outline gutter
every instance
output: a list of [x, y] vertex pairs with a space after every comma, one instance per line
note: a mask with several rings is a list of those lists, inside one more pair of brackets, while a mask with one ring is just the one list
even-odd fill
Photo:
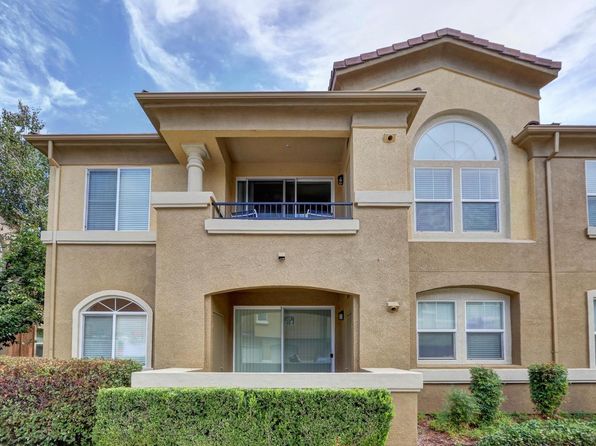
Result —
[[552, 183], [552, 174], [551, 161], [559, 154], [560, 148], [560, 133], [557, 129], [554, 134], [554, 150], [547, 158], [545, 164], [545, 174], [547, 201], [548, 242], [549, 260], [550, 293], [551, 315], [552, 347], [552, 362], [558, 362], [558, 337], [557, 314], [557, 296], [555, 254], [553, 210]]
[[47, 295], [48, 301], [44, 303], [48, 309], [49, 330], [44, 331], [48, 335], [44, 342], [44, 346], [48, 345], [48, 349], [44, 349], [44, 357], [54, 358], [55, 314], [56, 302], [57, 251], [57, 244], [56, 233], [58, 229], [59, 215], [61, 167], [54, 157], [54, 144], [53, 140], [48, 140], [48, 158], [50, 166], [54, 173], [54, 188], [52, 192], [52, 201], [53, 205], [52, 214], [52, 225], [50, 229], [52, 234], [51, 244], [52, 248], [51, 270], [49, 273], [50, 284]]

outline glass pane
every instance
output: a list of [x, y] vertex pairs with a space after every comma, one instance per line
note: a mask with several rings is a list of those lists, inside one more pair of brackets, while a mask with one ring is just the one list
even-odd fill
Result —
[[35, 345], [35, 357], [43, 357], [43, 344], [37, 343]]
[[242, 202], [248, 201], [247, 200], [247, 184], [246, 180], [239, 180], [237, 183], [237, 201]]
[[463, 210], [463, 230], [470, 232], [498, 232], [498, 203], [489, 203], [467, 202], [462, 204]]
[[503, 329], [503, 325], [502, 302], [468, 302], [466, 305], [466, 329]]
[[428, 169], [415, 169], [415, 188], [416, 199], [421, 200], [448, 200], [452, 198], [452, 173], [451, 169]]
[[430, 301], [426, 302], [418, 302], [418, 327], [420, 330], [431, 329], [455, 329], [455, 304], [452, 302], [435, 302]]
[[416, 230], [420, 232], [430, 231], [445, 232], [449, 232], [452, 230], [451, 217], [451, 202], [446, 202], [424, 203], [418, 202], [415, 204], [416, 212]]
[[465, 200], [496, 200], [499, 198], [498, 175], [498, 169], [462, 169], [462, 198]]
[[588, 206], [589, 222], [589, 226], [596, 226], [596, 196], [592, 197], [588, 197]]
[[118, 315], [116, 318], [116, 336], [115, 355], [116, 359], [131, 359], [139, 362], [144, 365], [146, 364], [146, 316], [142, 315]]
[[111, 305], [112, 299], [106, 299], [106, 300], [98, 302], [97, 302], [90, 307], [87, 311], [98, 312], [109, 312], [113, 311], [112, 304]]
[[87, 218], [86, 230], [115, 230], [116, 205], [117, 183], [117, 170], [91, 170], [88, 174]]
[[83, 358], [112, 358], [112, 330], [113, 318], [111, 314], [109, 315], [88, 315], [84, 316]]
[[332, 372], [332, 360], [331, 309], [285, 309], [283, 314], [284, 332], [284, 372]]
[[[281, 309], [235, 309], [235, 372], [281, 372]], [[257, 323], [257, 316], [260, 321], [267, 319], [268, 324]]]
[[484, 133], [474, 126], [463, 122], [445, 122], [430, 129], [420, 140], [417, 145], [415, 155], [415, 159], [420, 160], [497, 160], [496, 153], [492, 144], [489, 139]]
[[594, 305], [593, 311], [593, 315], [594, 321], [593, 326], [596, 333], [596, 299], [594, 299], [593, 302], [593, 307]]
[[119, 208], [118, 221], [119, 230], [148, 230], [150, 184], [150, 169], [121, 169], [120, 174]]
[[467, 333], [467, 353], [468, 359], [490, 359], [494, 360], [503, 359], [502, 333]]
[[588, 194], [596, 194], [596, 161], [586, 161], [586, 180], [587, 190]]
[[35, 342], [38, 343], [43, 343], [43, 328], [40, 327], [36, 327], [35, 336]]
[[455, 352], [454, 333], [418, 333], [419, 345], [419, 359], [455, 359]]

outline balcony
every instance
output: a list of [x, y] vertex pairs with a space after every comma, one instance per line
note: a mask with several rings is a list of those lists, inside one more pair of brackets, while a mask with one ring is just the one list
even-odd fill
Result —
[[352, 208], [353, 204], [350, 202], [213, 202], [213, 219], [220, 219], [253, 220], [319, 220], [352, 219]]

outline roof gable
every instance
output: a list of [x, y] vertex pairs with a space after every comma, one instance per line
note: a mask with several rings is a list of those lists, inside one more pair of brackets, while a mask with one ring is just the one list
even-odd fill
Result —
[[450, 42], [460, 44], [474, 50], [481, 51], [512, 62], [525, 65], [540, 71], [551, 72], [553, 79], [561, 66], [561, 62], [555, 61], [530, 54], [514, 49], [450, 28], [446, 28], [417, 37], [370, 52], [361, 54], [357, 56], [334, 62], [328, 89], [334, 91], [337, 78], [347, 72], [370, 66], [371, 64], [394, 58], [403, 54], [424, 49], [442, 42]]

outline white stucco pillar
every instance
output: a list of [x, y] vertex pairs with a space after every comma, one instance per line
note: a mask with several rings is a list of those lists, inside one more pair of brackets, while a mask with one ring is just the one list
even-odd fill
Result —
[[204, 165], [203, 161], [211, 158], [205, 144], [198, 143], [196, 144], [182, 144], [182, 148], [187, 156], [187, 171], [188, 177], [187, 188], [188, 192], [199, 192], [203, 191], [203, 179]]

